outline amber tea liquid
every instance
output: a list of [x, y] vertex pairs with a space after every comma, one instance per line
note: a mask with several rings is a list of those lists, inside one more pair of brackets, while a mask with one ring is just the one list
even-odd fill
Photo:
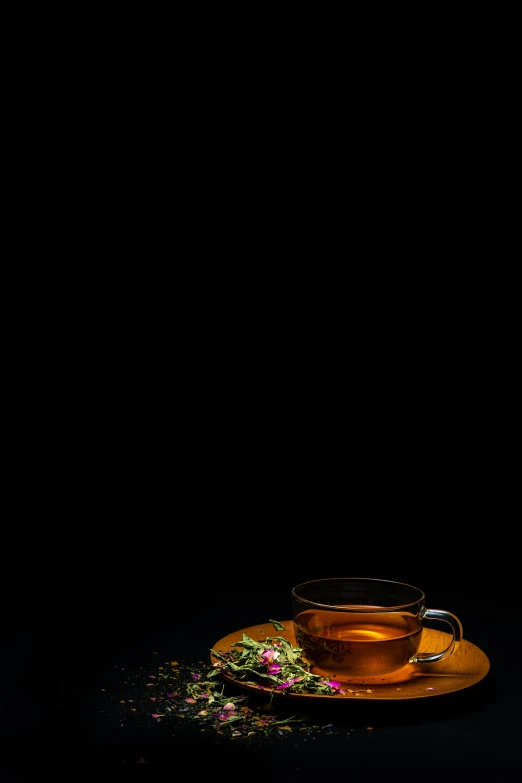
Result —
[[[347, 612], [323, 611], [313, 609], [302, 612], [294, 620], [294, 628], [298, 646], [302, 648], [304, 657], [313, 664], [312, 672], [343, 681], [368, 678], [394, 672], [408, 664], [410, 658], [417, 653], [421, 639], [422, 627], [419, 617], [408, 613], [380, 611], [351, 613]], [[366, 610], [373, 607], [359, 607]]]

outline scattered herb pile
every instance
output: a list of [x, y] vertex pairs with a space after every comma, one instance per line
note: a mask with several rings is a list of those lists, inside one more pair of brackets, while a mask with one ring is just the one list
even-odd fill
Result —
[[[282, 737], [297, 729], [303, 733], [320, 732], [334, 733], [333, 724], [319, 725], [310, 723], [304, 714], [280, 718], [272, 710], [273, 691], [334, 695], [342, 693], [340, 683], [326, 680], [310, 672], [308, 666], [301, 658], [301, 649], [293, 647], [283, 636], [269, 636], [260, 643], [243, 634], [242, 642], [233, 645], [230, 651], [211, 651], [218, 660], [213, 666], [202, 661], [189, 663], [168, 660], [158, 666], [140, 667], [136, 673], [123, 669], [124, 678], [120, 692], [108, 697], [113, 709], [117, 706], [117, 715], [122, 728], [138, 719], [144, 719], [153, 724], [165, 723], [170, 728], [188, 720], [199, 722], [201, 731], [210, 731], [233, 738], [252, 738], [264, 735]], [[259, 685], [261, 695], [269, 687], [269, 698], [263, 703], [250, 705], [248, 695], [238, 695], [225, 692], [228, 685], [219, 678], [220, 672], [227, 672], [240, 682]], [[271, 620], [277, 631], [284, 628], [279, 622]]]
[[[234, 643], [231, 650], [223, 652], [211, 651], [218, 660], [214, 665], [216, 672], [210, 673], [209, 678], [221, 671], [226, 672], [239, 681], [263, 688], [268, 687], [276, 691], [328, 695], [345, 694], [340, 682], [326, 679], [310, 672], [310, 666], [302, 657], [303, 649], [292, 646], [288, 640], [282, 636], [267, 636], [261, 641], [255, 641], [244, 633], [241, 642]], [[276, 630], [284, 630], [284, 626], [276, 620], [270, 620]], [[346, 689], [347, 692], [356, 693], [350, 689]], [[373, 692], [369, 689], [364, 689], [368, 693]]]
[[112, 693], [103, 711], [116, 716], [122, 729], [139, 721], [156, 725], [161, 723], [164, 729], [175, 729], [188, 721], [199, 724], [199, 730], [234, 739], [251, 739], [266, 736], [281, 738], [289, 736], [294, 729], [306, 734], [315, 733], [334, 733], [333, 724], [319, 725], [311, 723], [304, 713], [281, 718], [274, 712], [271, 698], [251, 706], [249, 696], [226, 693], [227, 685], [216, 681], [216, 670], [211, 670], [211, 678], [207, 679], [209, 664], [202, 661], [185, 662], [169, 661], [156, 666], [142, 667], [134, 674], [123, 668], [124, 678], [121, 691]]

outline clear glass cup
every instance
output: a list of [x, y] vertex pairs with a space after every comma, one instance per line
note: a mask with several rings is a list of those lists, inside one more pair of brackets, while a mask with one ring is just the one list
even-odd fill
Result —
[[[445, 660], [455, 652], [463, 636], [462, 624], [458, 617], [446, 610], [425, 608], [425, 593], [419, 588], [403, 583], [378, 579], [347, 577], [312, 580], [296, 586], [292, 589], [292, 616], [297, 645], [302, 648], [304, 657], [312, 666], [312, 672], [343, 682], [363, 681], [395, 672], [410, 664], [426, 665]], [[444, 621], [452, 632], [450, 642], [441, 651], [419, 652], [424, 623], [427, 619]]]

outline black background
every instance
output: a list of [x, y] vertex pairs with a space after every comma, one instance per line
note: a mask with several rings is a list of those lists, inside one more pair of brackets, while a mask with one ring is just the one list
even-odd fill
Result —
[[[470, 34], [469, 21], [440, 20], [455, 36], [456, 63], [441, 77], [440, 40], [446, 54], [453, 42], [441, 33], [423, 70], [407, 45], [376, 61], [374, 20], [359, 50], [330, 47], [322, 75], [306, 34], [301, 56], [275, 68], [267, 85], [264, 41], [254, 69], [236, 81], [244, 56], [217, 36], [220, 53], [200, 67], [202, 19], [159, 46], [156, 18], [147, 37], [155, 56], [148, 59], [141, 29], [127, 37], [119, 19], [112, 27], [98, 18], [83, 50], [79, 45], [81, 23], [71, 27], [67, 52], [36, 31], [46, 50], [35, 64], [16, 43], [13, 72], [30, 62], [21, 87], [11, 79], [14, 96], [9, 153], [14, 175], [6, 186], [4, 222], [17, 253], [4, 271], [6, 317], [3, 348], [4, 438], [1, 650], [4, 685], [0, 702], [2, 783], [39, 780], [187, 778], [363, 780], [377, 778], [520, 780], [518, 720], [518, 496], [519, 401], [518, 286], [511, 271], [512, 189], [510, 50], [497, 57], [490, 32]], [[492, 667], [484, 681], [456, 695], [337, 713], [336, 722], [362, 729], [353, 743], [318, 738], [308, 746], [211, 747], [197, 734], [175, 744], [155, 744], [144, 734], [125, 747], [86, 706], [89, 692], [122, 655], [139, 659], [156, 647], [168, 656], [205, 658], [214, 642], [235, 629], [290, 614], [290, 588], [299, 581], [333, 574], [395, 579], [423, 587], [429, 607], [449, 609], [462, 619], [465, 638], [487, 653]], [[82, 68], [69, 67], [78, 43]], [[212, 19], [206, 40], [217, 39]], [[214, 66], [228, 56], [224, 73]]]

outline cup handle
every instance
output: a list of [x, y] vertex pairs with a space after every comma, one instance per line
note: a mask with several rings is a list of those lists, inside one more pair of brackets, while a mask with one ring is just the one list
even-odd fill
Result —
[[424, 653], [419, 652], [410, 658], [409, 662], [422, 664], [438, 662], [450, 657], [457, 649], [463, 635], [463, 629], [460, 620], [453, 614], [445, 610], [431, 609], [423, 609], [421, 612], [421, 619], [431, 619], [440, 620], [448, 624], [452, 630], [452, 639], [447, 648], [440, 652], [436, 653], [432, 653], [428, 652]]

